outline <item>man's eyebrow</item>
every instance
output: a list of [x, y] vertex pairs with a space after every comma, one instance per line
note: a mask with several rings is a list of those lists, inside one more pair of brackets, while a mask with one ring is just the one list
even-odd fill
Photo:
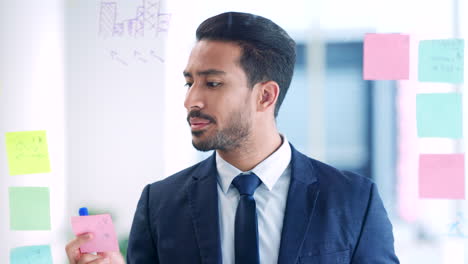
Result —
[[[209, 70], [201, 71], [200, 71], [196, 73], [198, 76], [203, 75], [225, 75], [226, 73], [226, 72], [219, 70], [211, 69], [207, 69]], [[184, 77], [193, 77], [192, 74], [192, 73], [185, 71], [183, 73]]]

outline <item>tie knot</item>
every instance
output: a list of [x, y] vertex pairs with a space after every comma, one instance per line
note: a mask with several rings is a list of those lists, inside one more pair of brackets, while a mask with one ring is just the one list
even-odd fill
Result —
[[241, 174], [239, 175], [235, 178], [234, 179], [232, 183], [238, 190], [239, 191], [240, 195], [247, 195], [252, 196], [254, 193], [257, 187], [261, 184], [261, 180], [252, 172], [251, 172], [247, 174]]

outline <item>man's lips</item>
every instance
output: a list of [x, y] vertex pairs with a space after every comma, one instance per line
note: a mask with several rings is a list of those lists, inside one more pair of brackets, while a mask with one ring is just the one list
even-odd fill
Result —
[[208, 125], [212, 123], [208, 120], [200, 118], [190, 118], [189, 120], [190, 126], [192, 130], [199, 130], [204, 128], [208, 126]]

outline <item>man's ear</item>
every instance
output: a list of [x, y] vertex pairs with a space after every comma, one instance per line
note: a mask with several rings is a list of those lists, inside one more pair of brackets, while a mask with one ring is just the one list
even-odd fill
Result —
[[279, 86], [278, 85], [275, 81], [267, 81], [265, 82], [257, 83], [255, 86], [258, 91], [257, 110], [261, 112], [264, 112], [270, 109], [274, 111], [274, 107], [278, 98], [280, 90]]

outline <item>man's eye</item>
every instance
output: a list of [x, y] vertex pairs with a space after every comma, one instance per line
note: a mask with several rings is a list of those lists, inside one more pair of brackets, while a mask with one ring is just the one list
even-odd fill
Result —
[[222, 84], [219, 82], [207, 82], [207, 86], [210, 87], [216, 87]]
[[189, 88], [192, 86], [192, 83], [187, 82], [184, 86], [184, 87]]

